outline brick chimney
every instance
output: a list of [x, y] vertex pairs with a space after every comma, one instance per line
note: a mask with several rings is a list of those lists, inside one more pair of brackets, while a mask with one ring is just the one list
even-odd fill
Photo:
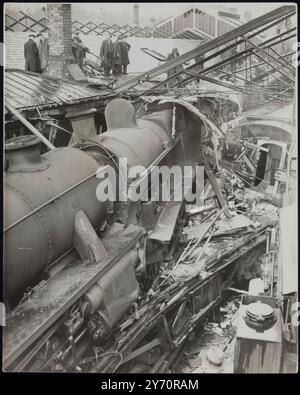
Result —
[[74, 64], [75, 60], [72, 54], [72, 41], [71, 8], [71, 4], [61, 3], [47, 3], [48, 33], [49, 53], [47, 69], [47, 74], [60, 78], [69, 79], [70, 75], [65, 66], [68, 64]]

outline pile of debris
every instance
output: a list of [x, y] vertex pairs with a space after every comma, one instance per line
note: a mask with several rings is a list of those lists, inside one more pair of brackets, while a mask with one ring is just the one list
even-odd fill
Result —
[[240, 301], [240, 297], [236, 296], [231, 296], [227, 301], [223, 301], [221, 306], [216, 308], [208, 318], [204, 326], [198, 327], [195, 331], [194, 340], [190, 341], [186, 348], [184, 355], [177, 368], [178, 372], [189, 373], [233, 373], [234, 369], [234, 358], [235, 338]]
[[[94, 371], [109, 372], [117, 371], [144, 372], [165, 372], [176, 371], [176, 367], [181, 362], [190, 341], [194, 338], [198, 327], [224, 298], [223, 293], [236, 284], [236, 279], [245, 280], [261, 276], [261, 262], [260, 257], [265, 251], [266, 233], [268, 229], [276, 224], [278, 219], [278, 208], [264, 199], [264, 195], [246, 187], [240, 178], [231, 170], [221, 170], [218, 180], [207, 164], [204, 206], [186, 205], [187, 222], [183, 229], [181, 238], [175, 249], [172, 260], [163, 264], [159, 275], [145, 294], [134, 307], [134, 312], [122, 321], [115, 332], [111, 347], [100, 354]], [[222, 317], [219, 324], [212, 322], [204, 327], [203, 338], [209, 333], [218, 336], [218, 348], [210, 350], [205, 358], [201, 354], [190, 369], [209, 370], [215, 358], [221, 360], [224, 371], [232, 370], [232, 340], [234, 336], [235, 314], [238, 308], [238, 300], [233, 300], [220, 309]], [[200, 366], [199, 360], [208, 362]]]

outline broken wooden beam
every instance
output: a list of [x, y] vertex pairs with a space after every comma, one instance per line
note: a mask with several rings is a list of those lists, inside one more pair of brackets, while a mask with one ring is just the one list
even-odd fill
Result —
[[203, 160], [205, 171], [214, 190], [216, 194], [216, 196], [220, 204], [222, 209], [224, 209], [224, 213], [227, 218], [231, 218], [231, 214], [228, 208], [226, 199], [222, 193], [218, 183], [212, 170], [206, 158], [203, 158]]

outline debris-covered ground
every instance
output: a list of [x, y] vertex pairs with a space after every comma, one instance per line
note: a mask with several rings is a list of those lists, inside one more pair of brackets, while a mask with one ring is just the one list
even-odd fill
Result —
[[240, 296], [233, 295], [216, 308], [208, 318], [205, 324], [195, 329], [186, 348], [184, 355], [177, 367], [177, 372], [190, 373], [233, 373], [234, 361], [234, 356], [235, 338], [240, 300]]

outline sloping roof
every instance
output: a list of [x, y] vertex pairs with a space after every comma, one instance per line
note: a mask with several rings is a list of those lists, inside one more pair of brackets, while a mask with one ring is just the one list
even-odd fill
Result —
[[109, 91], [105, 90], [101, 91], [92, 88], [77, 82], [65, 81], [55, 78], [35, 73], [27, 72], [20, 70], [13, 69], [5, 71], [5, 98], [10, 104], [16, 108], [25, 108], [38, 106], [72, 104], [85, 99], [89, 99], [108, 95]]

